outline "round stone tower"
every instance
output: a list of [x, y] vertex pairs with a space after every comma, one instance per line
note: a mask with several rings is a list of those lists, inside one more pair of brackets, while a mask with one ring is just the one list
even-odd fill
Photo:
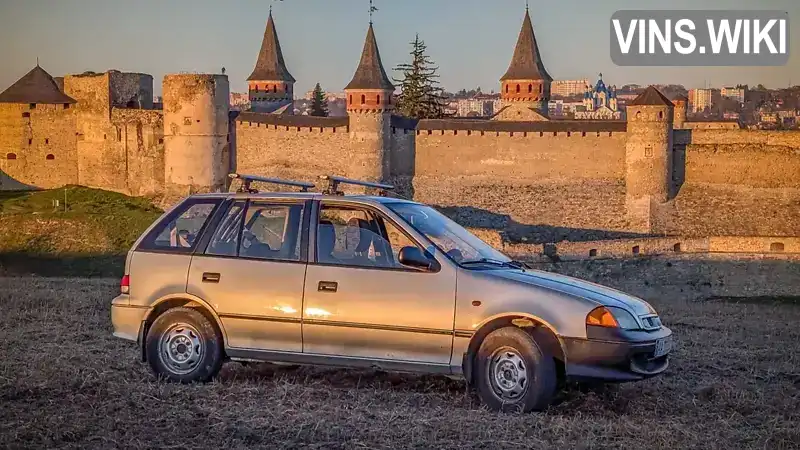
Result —
[[505, 104], [514, 103], [520, 103], [542, 114], [547, 116], [551, 89], [552, 78], [548, 73], [541, 59], [528, 8], [526, 11], [525, 16], [509, 69], [501, 78], [501, 98]]
[[248, 78], [249, 98], [251, 105], [251, 110], [256, 112], [294, 114], [293, 102], [294, 96], [293, 86], [296, 80], [287, 69], [278, 37], [272, 12], [270, 12], [258, 59], [254, 70]]
[[688, 97], [682, 94], [680, 94], [674, 98], [672, 102], [674, 106], [674, 129], [683, 129], [686, 121], [687, 109], [688, 101]]
[[196, 192], [212, 192], [225, 189], [228, 169], [227, 159], [229, 107], [229, 83], [226, 75], [195, 74], [165, 75], [163, 82], [164, 134], [165, 156], [165, 189], [166, 193], [183, 195]]
[[345, 88], [350, 135], [350, 172], [348, 176], [370, 181], [386, 181], [390, 174], [391, 112], [394, 108], [393, 97], [395, 87], [389, 79], [383, 67], [372, 23], [370, 23], [359, 65], [352, 80]]
[[657, 212], [657, 206], [668, 201], [671, 190], [673, 165], [672, 156], [673, 103], [651, 85], [638, 97], [627, 105], [626, 181], [626, 207], [631, 231], [652, 232]]

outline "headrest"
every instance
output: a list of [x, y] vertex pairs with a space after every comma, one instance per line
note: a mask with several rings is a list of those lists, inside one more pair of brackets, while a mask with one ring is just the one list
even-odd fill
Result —
[[357, 218], [353, 217], [348, 222], [348, 228], [354, 228], [359, 230], [359, 240], [354, 252], [361, 253], [368, 251], [371, 245], [375, 235], [375, 232], [371, 229], [370, 224], [367, 220]]

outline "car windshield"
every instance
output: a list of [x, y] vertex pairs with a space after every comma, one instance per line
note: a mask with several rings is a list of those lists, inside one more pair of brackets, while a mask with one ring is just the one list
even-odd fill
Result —
[[[508, 264], [512, 262], [509, 258], [475, 236], [455, 222], [431, 207], [412, 203], [392, 203], [385, 205], [403, 218], [406, 222], [436, 245], [439, 250], [447, 254], [452, 260], [461, 265], [467, 265], [481, 263]], [[431, 253], [435, 253], [432, 249], [428, 249]]]

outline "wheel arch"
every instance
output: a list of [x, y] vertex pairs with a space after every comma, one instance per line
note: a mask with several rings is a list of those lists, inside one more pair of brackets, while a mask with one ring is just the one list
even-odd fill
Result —
[[145, 340], [150, 327], [157, 318], [166, 312], [174, 308], [182, 307], [186, 307], [194, 309], [201, 313], [214, 324], [220, 332], [223, 339], [223, 352], [227, 342], [227, 337], [225, 329], [217, 313], [211, 305], [202, 299], [193, 295], [186, 293], [165, 296], [153, 303], [141, 326], [140, 337], [140, 345], [142, 361], [146, 362]]
[[463, 357], [462, 366], [463, 374], [468, 384], [472, 385], [475, 362], [475, 357], [484, 339], [492, 332], [498, 329], [510, 326], [521, 328], [530, 334], [536, 340], [538, 345], [544, 345], [556, 361], [559, 378], [563, 377], [566, 361], [564, 343], [555, 329], [551, 324], [539, 317], [528, 313], [513, 312], [499, 314], [486, 319], [476, 327], [476, 331], [471, 338], [466, 352]]

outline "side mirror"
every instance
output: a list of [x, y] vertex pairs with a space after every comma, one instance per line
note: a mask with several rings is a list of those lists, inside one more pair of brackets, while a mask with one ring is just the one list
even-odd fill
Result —
[[416, 247], [412, 246], [408, 246], [401, 249], [398, 256], [399, 263], [405, 266], [418, 269], [430, 271], [437, 270], [438, 268], [438, 263], [434, 260], [426, 255], [423, 251]]

